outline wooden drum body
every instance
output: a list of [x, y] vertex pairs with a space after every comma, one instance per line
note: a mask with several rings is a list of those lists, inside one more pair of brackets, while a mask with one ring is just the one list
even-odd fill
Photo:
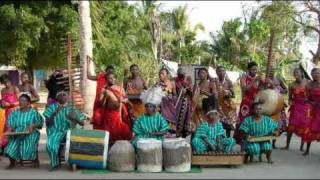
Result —
[[162, 152], [162, 143], [160, 140], [149, 138], [143, 138], [137, 141], [137, 170], [141, 172], [161, 172], [162, 170], [162, 159], [163, 161]]
[[187, 143], [185, 139], [181, 138], [168, 138], [163, 141], [163, 161], [165, 170], [169, 172], [187, 172], [191, 170], [191, 147], [189, 143]]
[[271, 116], [279, 113], [283, 110], [284, 106], [284, 98], [280, 93], [275, 90], [269, 89], [268, 89], [260, 91], [256, 96], [255, 101], [256, 102], [258, 101], [263, 102], [262, 107], [262, 111], [263, 113]]
[[69, 164], [78, 166], [83, 168], [94, 169], [106, 169], [107, 165], [107, 157], [109, 138], [109, 132], [105, 131], [95, 130], [91, 130], [73, 129], [68, 131], [66, 141], [65, 155], [65, 159]]
[[108, 169], [111, 169], [109, 170], [119, 172], [134, 171], [135, 169], [135, 165], [136, 161], [135, 154], [135, 150], [131, 143], [129, 141], [125, 140], [118, 140], [120, 141], [116, 141], [114, 145], [110, 148], [108, 162]]

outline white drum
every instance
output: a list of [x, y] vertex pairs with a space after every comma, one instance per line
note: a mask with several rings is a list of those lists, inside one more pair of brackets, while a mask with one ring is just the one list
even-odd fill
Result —
[[108, 161], [108, 168], [112, 171], [121, 172], [134, 171], [135, 169], [136, 158], [135, 157], [135, 150], [131, 143], [129, 141], [125, 140], [118, 140], [120, 141], [116, 141], [114, 145], [111, 148], [109, 152]]
[[191, 147], [189, 143], [183, 138], [168, 138], [163, 140], [163, 162], [165, 170], [169, 172], [187, 172], [191, 170]]
[[265, 114], [270, 115], [274, 115], [281, 112], [283, 110], [284, 106], [284, 98], [280, 93], [275, 90], [269, 89], [265, 89], [267, 90], [263, 90], [258, 93], [255, 98], [255, 101], [259, 101], [263, 102], [262, 107], [262, 112]]
[[162, 170], [162, 159], [163, 161], [162, 152], [162, 142], [159, 140], [151, 138], [142, 138], [137, 141], [137, 170], [141, 172], [161, 172]]

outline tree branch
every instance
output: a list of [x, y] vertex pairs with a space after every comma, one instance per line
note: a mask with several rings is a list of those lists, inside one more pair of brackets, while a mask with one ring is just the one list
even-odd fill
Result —
[[320, 30], [313, 26], [307, 24], [303, 22], [302, 17], [300, 14], [297, 14], [295, 15], [299, 17], [299, 20], [298, 20], [293, 17], [292, 16], [293, 22], [294, 20], [297, 24], [298, 23], [306, 28], [307, 28], [311, 29], [315, 31], [319, 34], [320, 34]]

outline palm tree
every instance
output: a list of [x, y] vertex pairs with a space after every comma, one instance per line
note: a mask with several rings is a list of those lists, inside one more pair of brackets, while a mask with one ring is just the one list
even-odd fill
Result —
[[[186, 5], [182, 6], [180, 6], [172, 11], [173, 27], [177, 36], [179, 40], [179, 50], [180, 48], [179, 57], [179, 63], [181, 63], [182, 59], [181, 50], [185, 43], [185, 35], [187, 31], [189, 31], [190, 28], [189, 23], [189, 18], [187, 14], [187, 10], [188, 6]], [[192, 31], [196, 33], [199, 29], [200, 30], [204, 31], [204, 26], [201, 24], [199, 23], [195, 25]]]
[[90, 6], [89, 1], [79, 1], [78, 11], [79, 11], [80, 33], [80, 62], [82, 66], [82, 70], [83, 78], [81, 84], [82, 94], [86, 103], [84, 108], [85, 112], [91, 115], [95, 96], [95, 93], [96, 83], [87, 79], [87, 68], [89, 68], [93, 73], [94, 71], [94, 66], [91, 61], [91, 63], [87, 64], [86, 56], [87, 57], [88, 56], [92, 57], [93, 54], [92, 35], [91, 19], [90, 14]]
[[146, 17], [147, 15], [148, 20], [149, 28], [151, 36], [151, 46], [153, 54], [153, 59], [154, 57], [155, 62], [159, 62], [158, 52], [159, 42], [160, 44], [161, 29], [160, 18], [157, 12], [157, 10], [158, 6], [155, 3], [157, 2], [154, 0], [143, 0], [142, 3], [144, 10]]

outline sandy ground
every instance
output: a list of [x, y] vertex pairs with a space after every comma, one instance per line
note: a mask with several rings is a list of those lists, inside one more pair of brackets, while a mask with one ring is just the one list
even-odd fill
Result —
[[[8, 159], [4, 157], [0, 157], [0, 178], [11, 179], [23, 178], [30, 179], [42, 179], [46, 178], [51, 179], [97, 179], [149, 179], [153, 178], [162, 179], [174, 178], [181, 179], [208, 179], [237, 178], [247, 179], [250, 178], [262, 178], [266, 179], [273, 178], [292, 178], [302, 179], [306, 178], [311, 179], [315, 179], [320, 178], [320, 143], [317, 142], [312, 144], [310, 156], [304, 157], [299, 150], [299, 145], [300, 143], [298, 138], [294, 136], [292, 140], [291, 147], [289, 151], [277, 149], [273, 151], [273, 156], [274, 164], [271, 165], [266, 163], [256, 163], [234, 167], [210, 167], [202, 168], [202, 173], [154, 173], [156, 174], [148, 173], [119, 173], [97, 174], [82, 174], [81, 170], [74, 172], [69, 171], [67, 164], [64, 164], [60, 170], [52, 172], [48, 172], [49, 167], [48, 156], [45, 149], [46, 141], [45, 129], [42, 129], [39, 150], [40, 161], [41, 165], [39, 169], [35, 169], [30, 167], [23, 167], [19, 166], [13, 170], [3, 170], [9, 163]], [[277, 142], [277, 146], [283, 147], [285, 143], [285, 135], [282, 135]], [[43, 96], [40, 100], [44, 102]]]

